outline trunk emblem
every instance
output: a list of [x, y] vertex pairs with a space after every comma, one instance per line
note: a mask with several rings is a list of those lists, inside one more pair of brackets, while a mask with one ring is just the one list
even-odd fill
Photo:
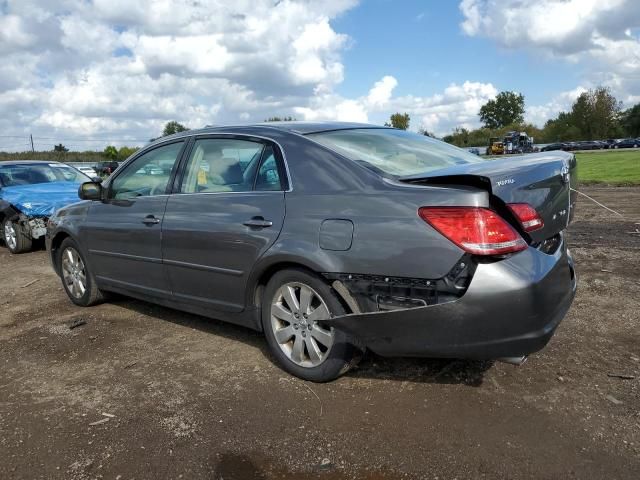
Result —
[[508, 179], [501, 180], [496, 182], [497, 187], [498, 186], [501, 186], [509, 184], [514, 184], [515, 182], [516, 181], [512, 178], [508, 178]]

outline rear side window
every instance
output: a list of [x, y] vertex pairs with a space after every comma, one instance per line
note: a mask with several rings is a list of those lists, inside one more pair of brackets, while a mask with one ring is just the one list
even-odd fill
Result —
[[[262, 143], [252, 141], [226, 138], [196, 140], [189, 157], [182, 182], [181, 193], [209, 193], [253, 191], [255, 186], [255, 190], [279, 190], [280, 186], [276, 163], [271, 148], [266, 146]], [[269, 150], [273, 161], [269, 160]]]
[[483, 161], [475, 155], [446, 143], [426, 136], [394, 129], [353, 129], [332, 131], [309, 134], [309, 138], [346, 157], [364, 165], [379, 173], [399, 177], [413, 175], [460, 164], [475, 163]]
[[267, 146], [263, 155], [263, 160], [259, 168], [255, 184], [255, 190], [262, 191], [275, 191], [282, 190], [282, 186], [278, 169], [278, 165], [274, 154], [273, 147]]

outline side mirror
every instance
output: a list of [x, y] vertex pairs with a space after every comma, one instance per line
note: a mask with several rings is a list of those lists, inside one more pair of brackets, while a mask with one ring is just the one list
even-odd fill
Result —
[[85, 182], [80, 185], [78, 193], [79, 198], [83, 200], [101, 200], [102, 196], [103, 188], [99, 183], [91, 182]]

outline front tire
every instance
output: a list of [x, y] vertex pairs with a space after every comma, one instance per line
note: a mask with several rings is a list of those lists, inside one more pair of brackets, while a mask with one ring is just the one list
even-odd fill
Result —
[[325, 327], [321, 324], [322, 320], [347, 313], [333, 290], [321, 279], [303, 270], [287, 269], [276, 273], [267, 284], [262, 301], [262, 326], [271, 352], [281, 367], [291, 374], [308, 381], [319, 382], [331, 381], [344, 373], [354, 364], [360, 353], [355, 340], [345, 333], [331, 327]]
[[32, 239], [18, 223], [14, 222], [12, 218], [6, 218], [2, 224], [3, 230], [3, 238], [7, 247], [11, 253], [16, 254], [24, 253], [30, 251], [32, 248]]
[[77, 243], [71, 238], [66, 238], [62, 243], [58, 251], [57, 261], [62, 281], [63, 287], [69, 298], [75, 305], [86, 307], [101, 303], [104, 299], [104, 294], [97, 288], [95, 279], [86, 262]]

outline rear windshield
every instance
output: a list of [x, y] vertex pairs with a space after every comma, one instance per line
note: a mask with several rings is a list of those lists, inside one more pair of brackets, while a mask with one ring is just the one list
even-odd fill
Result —
[[49, 164], [44, 163], [42, 164], [0, 165], [0, 186], [9, 187], [14, 186], [55, 182], [67, 182], [80, 183], [90, 181], [88, 176], [76, 169], [66, 165], [53, 163]]
[[309, 134], [308, 137], [328, 148], [383, 174], [400, 177], [414, 175], [456, 165], [481, 162], [483, 160], [467, 151], [435, 139], [426, 136], [400, 130], [390, 129], [368, 129], [367, 128], [331, 131]]

